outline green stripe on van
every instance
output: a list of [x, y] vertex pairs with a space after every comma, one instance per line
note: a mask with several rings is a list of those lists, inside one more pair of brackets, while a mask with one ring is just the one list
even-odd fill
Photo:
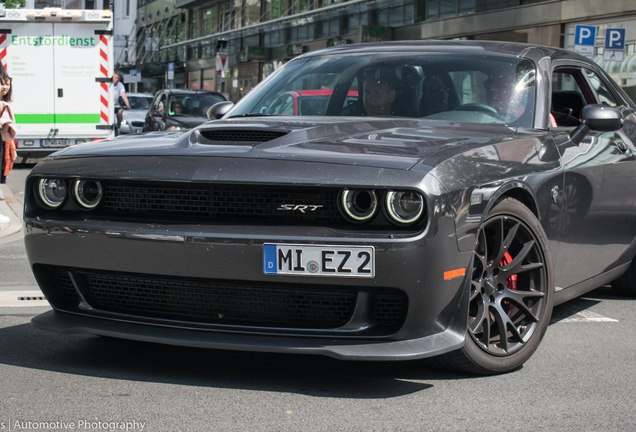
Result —
[[100, 123], [100, 114], [56, 114], [58, 115], [50, 114], [15, 114], [16, 123], [25, 124], [48, 124], [52, 123], [65, 124], [76, 124], [81, 123], [96, 124]]

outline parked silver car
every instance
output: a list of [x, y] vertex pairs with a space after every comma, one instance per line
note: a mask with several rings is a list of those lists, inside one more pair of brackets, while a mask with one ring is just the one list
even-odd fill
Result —
[[153, 98], [152, 94], [146, 93], [125, 93], [129, 101], [131, 109], [130, 110], [126, 109], [123, 110], [123, 119], [120, 128], [119, 134], [123, 134], [138, 133], [142, 132], [145, 118], [149, 105]]

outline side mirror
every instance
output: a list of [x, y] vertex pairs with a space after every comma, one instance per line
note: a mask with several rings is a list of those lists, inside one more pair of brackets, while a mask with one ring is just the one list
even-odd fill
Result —
[[209, 120], [214, 120], [219, 119], [229, 112], [232, 107], [233, 107], [234, 103], [230, 101], [223, 101], [215, 104], [210, 107], [207, 111], [207, 116]]
[[614, 108], [599, 104], [591, 104], [583, 107], [580, 114], [581, 121], [581, 125], [574, 130], [570, 136], [570, 141], [575, 145], [579, 145], [586, 134], [591, 130], [603, 132], [609, 132], [619, 130], [623, 125], [623, 117], [621, 112]]
[[619, 130], [623, 125], [623, 117], [621, 112], [614, 108], [599, 104], [594, 104], [592, 105], [587, 105], [583, 107], [580, 114], [582, 122], [588, 126], [592, 130], [604, 132], [609, 132]]

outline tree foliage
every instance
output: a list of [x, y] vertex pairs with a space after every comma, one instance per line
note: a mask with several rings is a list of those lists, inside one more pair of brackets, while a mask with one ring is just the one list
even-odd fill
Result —
[[26, 0], [5, 0], [4, 3], [6, 9], [15, 9], [19, 8], [27, 6], [26, 5]]

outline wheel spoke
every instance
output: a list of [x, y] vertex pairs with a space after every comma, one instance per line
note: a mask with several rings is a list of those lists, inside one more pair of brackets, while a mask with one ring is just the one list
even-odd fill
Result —
[[[487, 243], [485, 239], [485, 235], [484, 230], [480, 230], [478, 237], [478, 247], [476, 248], [475, 255], [478, 258], [481, 265], [481, 271], [487, 267], [488, 251], [488, 247]], [[482, 253], [479, 252], [480, 246], [484, 249]]]
[[504, 244], [503, 231], [503, 218], [495, 221], [492, 225], [494, 229], [494, 241], [493, 249], [491, 252], [492, 256], [491, 258], [489, 253], [488, 257], [492, 260], [492, 265], [496, 266], [500, 263], [504, 256], [506, 251]]
[[471, 302], [477, 298], [477, 296], [481, 295], [481, 283], [473, 280], [472, 283], [472, 288], [470, 296], [469, 302]]
[[507, 352], [508, 352], [509, 348], [507, 334], [507, 323], [510, 321], [507, 315], [501, 310], [499, 305], [497, 305], [491, 309], [493, 309], [492, 313], [493, 313], [498, 330], [499, 334], [500, 342], [500, 348]]
[[537, 291], [513, 291], [505, 288], [505, 290], [503, 298], [510, 301], [518, 308], [519, 308], [526, 317], [534, 322], [538, 322], [538, 319], [534, 312], [531, 311], [525, 303], [523, 299], [530, 298], [539, 299], [545, 297], [545, 294]]
[[501, 268], [501, 277], [504, 281], [513, 275], [543, 267], [545, 265], [541, 262], [523, 264], [531, 251], [535, 247], [535, 242], [532, 240], [525, 243], [519, 253], [515, 256], [511, 262]]

